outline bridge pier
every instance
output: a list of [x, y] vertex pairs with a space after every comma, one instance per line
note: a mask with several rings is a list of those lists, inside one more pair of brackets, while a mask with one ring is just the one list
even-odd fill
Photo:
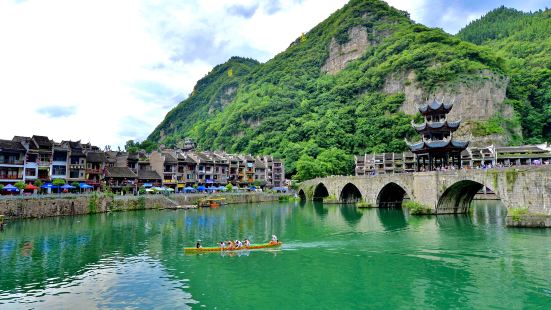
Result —
[[401, 174], [392, 174], [372, 176], [338, 176], [314, 179], [303, 182], [300, 187], [299, 194], [304, 200], [322, 200], [326, 203], [339, 203], [364, 202], [373, 207], [399, 207], [406, 198], [425, 207], [428, 214], [466, 214], [475, 195], [482, 189], [488, 188], [496, 194], [508, 210], [507, 226], [522, 227], [551, 227], [551, 166], [532, 166], [526, 167], [480, 170], [463, 170], [437, 171]]

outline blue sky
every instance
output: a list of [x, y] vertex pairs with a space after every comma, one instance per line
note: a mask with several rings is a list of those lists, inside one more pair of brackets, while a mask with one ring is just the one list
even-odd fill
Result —
[[[342, 0], [118, 0], [0, 0], [0, 107], [5, 115], [0, 126], [0, 138], [9, 139], [14, 135], [45, 134], [57, 140], [78, 139], [101, 146], [110, 145], [115, 148], [130, 139], [143, 140], [163, 118], [167, 112], [190, 93], [195, 83], [215, 66], [233, 56], [251, 57], [264, 62], [283, 50], [302, 33], [309, 30], [347, 2]], [[499, 1], [389, 0], [390, 5], [409, 12], [414, 21], [455, 33], [470, 21], [501, 5], [528, 11], [544, 8], [548, 1], [535, 0], [513, 1]]]

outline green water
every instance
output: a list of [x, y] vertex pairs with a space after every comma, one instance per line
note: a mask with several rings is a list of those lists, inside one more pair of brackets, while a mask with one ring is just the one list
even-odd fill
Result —
[[[478, 202], [471, 216], [409, 217], [400, 210], [378, 209], [358, 210], [349, 206], [289, 203], [285, 204], [241, 205], [186, 211], [142, 211], [10, 222], [0, 236], [0, 309], [115, 308], [171, 309], [176, 308], [240, 309], [328, 309], [495, 308], [500, 309], [551, 308], [551, 230], [504, 228], [505, 210], [496, 202]], [[232, 255], [211, 254], [185, 255], [181, 248], [200, 238], [207, 246], [225, 238], [251, 238], [254, 244], [268, 240], [273, 232], [285, 243], [281, 250], [254, 251]]]

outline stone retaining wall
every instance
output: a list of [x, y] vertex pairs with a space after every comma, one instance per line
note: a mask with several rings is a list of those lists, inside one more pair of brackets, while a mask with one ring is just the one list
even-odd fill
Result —
[[[195, 208], [199, 200], [210, 195], [191, 194], [193, 195], [172, 195], [168, 197], [161, 195], [133, 196], [108, 196], [101, 194], [96, 195], [57, 197], [24, 197], [13, 199], [0, 199], [0, 214], [4, 215], [6, 219], [39, 218], [47, 217], [73, 215], [79, 215], [108, 212], [111, 211], [124, 211], [149, 209], [182, 208]], [[216, 195], [216, 197], [223, 197], [225, 202], [229, 204], [242, 203], [255, 203], [273, 201], [278, 201], [282, 195], [278, 194], [252, 193], [235, 195], [237, 194]]]

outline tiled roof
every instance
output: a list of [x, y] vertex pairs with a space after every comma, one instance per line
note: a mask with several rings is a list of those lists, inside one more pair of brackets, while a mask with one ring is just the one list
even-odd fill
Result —
[[106, 177], [117, 178], [134, 178], [138, 177], [127, 167], [108, 167], [106, 170]]
[[175, 163], [179, 162], [177, 160], [174, 156], [169, 153], [163, 153], [165, 159], [165, 163], [177, 164]]
[[162, 180], [161, 176], [155, 171], [153, 170], [139, 170], [138, 173], [138, 178], [141, 180], [151, 180], [153, 179], [158, 180]]
[[50, 141], [48, 137], [44, 136], [33, 135], [32, 139], [34, 140], [39, 148], [51, 148], [53, 145], [51, 141]]
[[0, 151], [4, 150], [17, 151], [24, 151], [26, 150], [20, 142], [18, 142], [10, 140], [1, 140], [0, 138]]
[[87, 162], [94, 163], [99, 163], [106, 162], [107, 160], [106, 154], [102, 152], [89, 152], [86, 154], [86, 158]]

